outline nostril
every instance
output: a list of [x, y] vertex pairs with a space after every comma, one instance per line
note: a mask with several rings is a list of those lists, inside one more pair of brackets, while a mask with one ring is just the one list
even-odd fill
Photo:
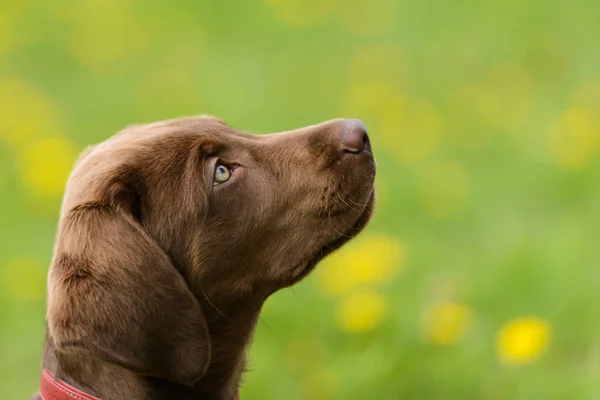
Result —
[[358, 154], [369, 148], [369, 141], [366, 127], [362, 121], [354, 119], [343, 122], [344, 124], [341, 134], [341, 149], [347, 153]]
[[369, 138], [367, 133], [365, 132], [362, 139], [362, 144], [363, 150], [365, 149], [369, 149], [370, 147], [370, 143]]

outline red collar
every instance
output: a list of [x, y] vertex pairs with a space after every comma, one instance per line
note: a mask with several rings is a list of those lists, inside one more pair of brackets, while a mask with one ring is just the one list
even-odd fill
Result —
[[[58, 379], [48, 370], [43, 370], [40, 385], [40, 396], [42, 400], [102, 400], [98, 398], [85, 393], [63, 381]], [[239, 400], [239, 393], [236, 394], [235, 400]]]
[[43, 400], [101, 400], [98, 398], [87, 394], [63, 381], [58, 379], [48, 370], [43, 370], [40, 385], [40, 395]]

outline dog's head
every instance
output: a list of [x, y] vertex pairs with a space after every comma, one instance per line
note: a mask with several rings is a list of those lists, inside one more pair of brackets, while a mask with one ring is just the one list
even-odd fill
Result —
[[[241, 132], [212, 117], [196, 117], [131, 127], [83, 153], [72, 174], [64, 200], [54, 258], [49, 277], [48, 321], [50, 334], [59, 350], [65, 352], [87, 352], [140, 373], [184, 383], [194, 382], [209, 365], [210, 337], [201, 299], [208, 299], [217, 306], [259, 293], [264, 296], [300, 280], [310, 272], [317, 262], [358, 233], [368, 222], [373, 209], [375, 165], [365, 126], [358, 120], [334, 120], [297, 130], [267, 135], [257, 135]], [[185, 360], [193, 353], [193, 361]]]

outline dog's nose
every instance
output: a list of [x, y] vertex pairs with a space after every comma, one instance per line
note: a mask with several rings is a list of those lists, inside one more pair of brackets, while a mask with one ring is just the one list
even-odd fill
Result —
[[359, 154], [365, 151], [370, 151], [370, 144], [366, 126], [363, 122], [357, 119], [350, 119], [343, 122], [341, 129], [341, 150], [346, 153]]

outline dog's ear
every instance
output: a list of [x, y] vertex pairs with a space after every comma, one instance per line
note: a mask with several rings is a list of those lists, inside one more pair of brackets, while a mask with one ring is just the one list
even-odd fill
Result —
[[201, 308], [182, 277], [165, 253], [145, 231], [139, 221], [139, 204], [135, 193], [120, 183], [109, 190], [109, 201], [82, 204], [66, 212], [60, 225], [57, 243], [48, 281], [48, 297], [47, 320], [49, 332], [57, 350], [64, 353], [83, 352], [122, 366], [145, 376], [158, 377], [182, 384], [192, 384], [202, 376], [208, 367], [210, 346], [207, 327]]

